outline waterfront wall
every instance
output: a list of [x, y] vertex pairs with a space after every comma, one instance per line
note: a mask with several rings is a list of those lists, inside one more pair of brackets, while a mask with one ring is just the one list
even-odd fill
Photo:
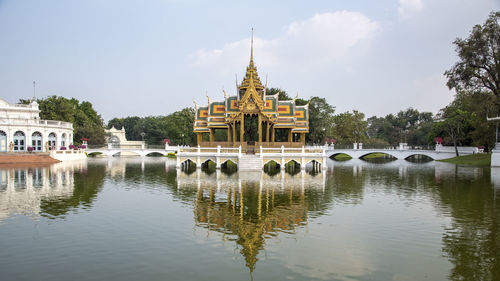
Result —
[[59, 161], [67, 161], [78, 160], [82, 160], [87, 158], [87, 156], [84, 150], [80, 149], [78, 150], [56, 150], [50, 151], [50, 157]]

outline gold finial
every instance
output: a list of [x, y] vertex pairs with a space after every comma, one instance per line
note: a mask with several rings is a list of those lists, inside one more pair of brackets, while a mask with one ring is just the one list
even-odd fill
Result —
[[251, 56], [250, 61], [253, 62], [253, 26], [251, 29]]
[[236, 94], [238, 102], [240, 100], [239, 87], [238, 85], [237, 74], [235, 74]]
[[228, 95], [223, 86], [222, 89], [222, 90], [224, 94], [224, 98], [227, 99], [228, 97]]
[[193, 97], [193, 102], [195, 106], [195, 110], [196, 109], [198, 108], [198, 104], [196, 102], [194, 98]]
[[268, 76], [266, 73], [266, 80], [264, 88], [263, 97], [264, 97], [263, 99], [265, 103], [266, 96], [267, 86]]
[[208, 95], [208, 91], [206, 91], [206, 96], [208, 100], [208, 105], [210, 105], [210, 97]]

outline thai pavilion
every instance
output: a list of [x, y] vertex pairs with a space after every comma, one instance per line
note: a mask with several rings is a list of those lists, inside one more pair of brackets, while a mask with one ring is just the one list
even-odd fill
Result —
[[[224, 90], [224, 101], [212, 101], [209, 97], [207, 106], [199, 106], [195, 101], [195, 113], [194, 132], [197, 137], [197, 144], [201, 146], [246, 146], [259, 145], [272, 147], [277, 146], [300, 146], [305, 145], [305, 136], [309, 131], [309, 118], [308, 105], [297, 106], [294, 100], [279, 100], [278, 94], [272, 95], [266, 95], [266, 87], [262, 84], [253, 60], [253, 37], [252, 42], [250, 61], [244, 78], [241, 84], [237, 85], [237, 96], [228, 96]], [[225, 130], [227, 134], [227, 141], [215, 141], [215, 130]], [[286, 132], [288, 142], [276, 142], [276, 133], [279, 129]], [[245, 130], [245, 124], [256, 124], [247, 121], [256, 121], [257, 125]], [[208, 135], [208, 142], [204, 141], [204, 135]]]

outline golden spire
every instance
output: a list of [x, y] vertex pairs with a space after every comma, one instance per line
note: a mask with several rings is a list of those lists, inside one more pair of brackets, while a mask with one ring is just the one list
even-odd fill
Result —
[[258, 78], [257, 70], [254, 64], [253, 57], [253, 27], [251, 30], [251, 53], [250, 62], [246, 70], [246, 74], [240, 86], [239, 84], [238, 90], [244, 89], [242, 90], [244, 90], [248, 89], [251, 78], [253, 81], [253, 85], [261, 96], [264, 89], [264, 87], [261, 82], [259, 76]]
[[250, 65], [253, 66], [253, 26], [251, 29], [251, 52]]

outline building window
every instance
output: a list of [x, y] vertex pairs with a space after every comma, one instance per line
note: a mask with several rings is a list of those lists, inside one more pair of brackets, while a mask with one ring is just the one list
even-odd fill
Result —
[[7, 151], [7, 136], [5, 132], [4, 131], [0, 131], [0, 151], [4, 152]]
[[50, 150], [55, 150], [56, 148], [56, 141], [57, 139], [55, 133], [50, 133], [48, 137], [49, 147]]
[[34, 132], [32, 135], [32, 146], [34, 151], [42, 151], [42, 137], [41, 133], [37, 132]]
[[23, 132], [19, 131], [17, 131], [14, 135], [14, 140], [13, 144], [14, 144], [13, 150], [16, 151], [25, 151], [25, 135]]
[[62, 148], [64, 146], [65, 148], [66, 144], [65, 142], [66, 140], [66, 135], [64, 132], [61, 137], [61, 144]]

